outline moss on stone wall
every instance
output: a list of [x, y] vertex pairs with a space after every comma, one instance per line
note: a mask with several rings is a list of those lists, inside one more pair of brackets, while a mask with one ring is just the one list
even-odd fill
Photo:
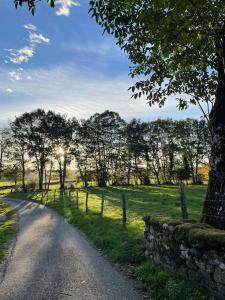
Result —
[[225, 291], [225, 231], [211, 227], [210, 225], [202, 223], [198, 223], [192, 220], [176, 220], [163, 216], [146, 216], [144, 219], [146, 226], [145, 230], [146, 244], [146, 257], [148, 257], [156, 263], [170, 270], [175, 270], [179, 276], [185, 279], [188, 279], [194, 283], [196, 283], [205, 288], [216, 297], [224, 299]]
[[166, 226], [174, 226], [174, 238], [178, 241], [183, 240], [187, 241], [191, 243], [198, 243], [200, 247], [206, 247], [212, 249], [224, 251], [225, 247], [225, 231], [214, 228], [207, 224], [202, 223], [198, 223], [194, 220], [175, 220], [169, 217], [161, 216], [147, 216], [143, 218], [146, 224], [151, 225], [154, 227], [158, 227], [158, 229], [162, 229]]
[[182, 224], [182, 222], [181, 221], [172, 219], [173, 218], [158, 215], [156, 216], [146, 216], [142, 219], [144, 220], [146, 224], [149, 224], [153, 226], [157, 226], [162, 227], [164, 223], [165, 224], [169, 225], [174, 226]]

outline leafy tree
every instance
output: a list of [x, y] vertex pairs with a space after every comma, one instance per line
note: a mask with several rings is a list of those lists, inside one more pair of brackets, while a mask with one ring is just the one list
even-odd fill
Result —
[[54, 146], [53, 141], [55, 137], [55, 134], [59, 128], [58, 124], [59, 124], [62, 116], [58, 115], [51, 111], [46, 112], [42, 109], [38, 109], [30, 113], [25, 113], [19, 117], [16, 118], [12, 124], [14, 131], [20, 132], [21, 139], [23, 139], [27, 146], [28, 153], [30, 157], [35, 159], [35, 162], [38, 173], [39, 183], [39, 189], [42, 190], [43, 188], [44, 175], [45, 167], [50, 155], [52, 155]]
[[10, 125], [11, 129], [11, 131], [9, 135], [8, 136], [8, 144], [10, 148], [8, 152], [8, 160], [12, 161], [14, 167], [10, 169], [17, 171], [16, 173], [20, 172], [21, 177], [22, 181], [22, 190], [26, 192], [26, 187], [25, 178], [26, 174], [27, 154], [27, 141], [25, 137], [24, 138], [23, 129], [20, 127], [16, 126], [15, 127], [13, 121]]
[[114, 161], [119, 157], [116, 155], [119, 145], [123, 127], [125, 123], [121, 118], [118, 113], [109, 111], [107, 110], [101, 114], [97, 113], [90, 117], [87, 121], [86, 125], [89, 129], [87, 135], [89, 142], [89, 147], [92, 153], [92, 155], [95, 161], [95, 166], [97, 181], [99, 186], [105, 186], [110, 179], [110, 170], [112, 166], [112, 158], [114, 155]]
[[186, 119], [188, 120], [179, 121], [178, 138], [181, 150], [183, 154], [188, 160], [191, 170], [192, 183], [197, 184], [201, 183], [201, 179], [199, 173], [199, 169], [200, 165], [204, 165], [206, 161], [208, 161], [209, 152], [210, 144], [210, 136], [207, 124], [204, 120]]
[[71, 143], [74, 131], [76, 129], [77, 123], [76, 119], [67, 119], [66, 116], [58, 116], [58, 119], [56, 123], [57, 128], [54, 132], [54, 155], [58, 163], [59, 168], [58, 169], [59, 173], [60, 185], [60, 189], [64, 189], [65, 187], [65, 183], [67, 172], [67, 166], [71, 163], [72, 159], [71, 150]]
[[4, 164], [7, 157], [8, 147], [9, 146], [8, 141], [9, 130], [6, 128], [2, 128], [4, 129], [0, 129], [0, 180], [2, 177], [4, 168]]
[[177, 177], [180, 181], [187, 180], [191, 177], [191, 171], [188, 161], [188, 160], [184, 155], [183, 160], [183, 166], [179, 168], [176, 170], [177, 176]]
[[89, 138], [89, 132], [90, 130], [88, 121], [83, 120], [79, 123], [77, 123], [76, 130], [74, 130], [72, 140], [72, 144], [71, 153], [72, 153], [74, 157], [79, 171], [80, 177], [83, 183], [84, 187], [88, 187], [89, 183], [89, 181], [91, 181], [94, 168], [93, 163], [91, 142]]
[[123, 0], [118, 1], [110, 0], [91, 0], [90, 3], [92, 15], [105, 30], [115, 36], [120, 47], [127, 52], [134, 66], [131, 70], [131, 76], [141, 78], [132, 88], [135, 98], [144, 95], [148, 100], [150, 105], [157, 103], [162, 107], [169, 95], [177, 95], [179, 108], [186, 108], [190, 103], [199, 104], [202, 108], [205, 103], [209, 105], [214, 102], [213, 108], [210, 114], [210, 130], [212, 137], [209, 183], [203, 214], [203, 221], [220, 228], [225, 228], [225, 208], [223, 204], [225, 197], [225, 117], [225, 70], [224, 66], [225, 56], [225, 10], [224, 1], [196, 0], [169, 1], [161, 0], [135, 0], [131, 1]]
[[126, 139], [127, 148], [130, 155], [131, 166], [133, 173], [134, 178], [135, 176], [136, 182], [138, 178], [142, 184], [150, 184], [149, 176], [148, 171], [148, 159], [147, 162], [147, 167], [146, 172], [143, 170], [142, 161], [144, 154], [146, 157], [146, 143], [144, 139], [144, 135], [146, 130], [147, 130], [147, 124], [142, 122], [140, 121], [142, 120], [132, 119], [126, 126], [124, 131]]

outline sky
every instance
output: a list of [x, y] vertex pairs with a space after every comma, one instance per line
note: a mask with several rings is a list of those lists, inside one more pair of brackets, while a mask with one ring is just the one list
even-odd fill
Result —
[[38, 108], [49, 109], [65, 114], [69, 117], [74, 116], [79, 119], [89, 117], [96, 112], [100, 113], [108, 109], [118, 112], [122, 117], [128, 121], [133, 118], [139, 118], [146, 121], [161, 118], [168, 118], [180, 119], [188, 117], [199, 118], [201, 114], [198, 108], [192, 107], [185, 111], [180, 112], [176, 107], [177, 103], [173, 97], [169, 98], [165, 108], [149, 107], [145, 99], [133, 100], [128, 89], [133, 83], [128, 75], [130, 63], [126, 54], [122, 52], [116, 44], [115, 39], [107, 34], [103, 34], [103, 29], [97, 25], [88, 13], [88, 1], [82, 0], [78, 3], [73, 0], [58, 0], [55, 9], [50, 8], [44, 0], [38, 3], [35, 17], [30, 14], [26, 6], [16, 9], [13, 4], [13, 0], [1, 0], [0, 7], [0, 112], [0, 125], [4, 126], [10, 120], [24, 112], [28, 112]]

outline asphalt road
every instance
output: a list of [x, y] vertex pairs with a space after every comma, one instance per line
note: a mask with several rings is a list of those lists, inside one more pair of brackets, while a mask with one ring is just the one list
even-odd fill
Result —
[[91, 244], [78, 230], [70, 225], [60, 216], [55, 212], [41, 205], [25, 201], [20, 202], [8, 200], [17, 210], [19, 218], [19, 223], [16, 243], [10, 257], [5, 275], [0, 287], [0, 300], [44, 300], [49, 299], [67, 300], [72, 299], [87, 300], [91, 299], [98, 300], [113, 299], [111, 300], [134, 299], [142, 299], [142, 294], [134, 288], [133, 283], [111, 265]]

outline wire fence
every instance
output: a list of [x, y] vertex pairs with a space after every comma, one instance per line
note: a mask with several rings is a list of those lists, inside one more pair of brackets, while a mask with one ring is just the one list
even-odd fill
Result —
[[[197, 206], [189, 206], [189, 199], [190, 195], [187, 197], [185, 186], [176, 188], [176, 196], [171, 197], [168, 193], [168, 199], [165, 199], [166, 195], [162, 198], [156, 199], [154, 193], [146, 194], [145, 198], [138, 195], [136, 196], [134, 189], [128, 187], [124, 188], [122, 187], [114, 188], [113, 191], [111, 189], [87, 188], [74, 188], [62, 190], [51, 187], [52, 189], [40, 191], [30, 190], [25, 193], [21, 193], [21, 196], [16, 195], [12, 197], [26, 198], [28, 200], [33, 200], [48, 206], [60, 206], [60, 208], [71, 208], [73, 213], [76, 211], [90, 215], [95, 215], [102, 218], [107, 218], [117, 220], [124, 227], [133, 222], [143, 222], [142, 219], [146, 214], [163, 215], [171, 216], [177, 218], [188, 219], [191, 214], [191, 219], [195, 218], [200, 219], [202, 208], [203, 197], [198, 209], [199, 213], [197, 213]], [[210, 215], [202, 215], [206, 217], [225, 219], [224, 214], [225, 206], [221, 215], [212, 210]], [[3, 196], [13, 194], [18, 191], [8, 189]], [[220, 200], [206, 200], [207, 202], [211, 201], [215, 201], [222, 204], [225, 200]], [[195, 201], [191, 201], [192, 205]]]
[[[130, 220], [136, 218], [132, 212], [127, 210], [127, 197], [125, 193], [121, 191], [120, 199], [116, 198], [112, 199], [113, 198], [106, 197], [104, 192], [97, 193], [93, 193], [89, 190], [77, 189], [71, 190], [50, 190], [41, 192], [37, 191], [32, 192], [32, 196], [31, 200], [34, 200], [42, 204], [49, 206], [55, 206], [60, 205], [66, 208], [70, 208], [74, 210], [78, 210], [83, 213], [95, 215], [104, 218], [104, 217], [109, 218], [116, 219], [120, 221], [123, 227], [127, 226], [128, 219]], [[141, 219], [141, 216], [138, 217]]]

